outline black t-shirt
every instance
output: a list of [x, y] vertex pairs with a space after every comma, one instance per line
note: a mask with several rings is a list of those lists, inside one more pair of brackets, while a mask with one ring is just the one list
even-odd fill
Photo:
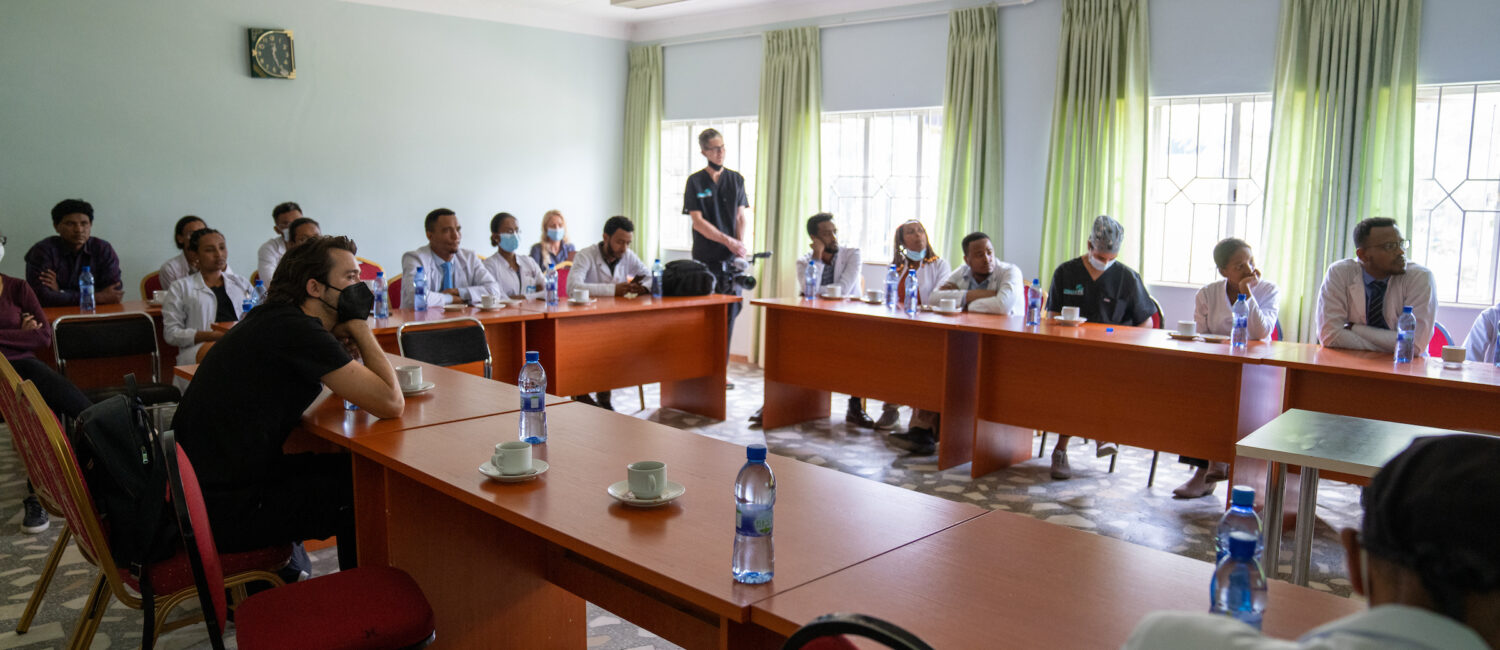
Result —
[[232, 300], [228, 296], [225, 283], [211, 288], [216, 298], [216, 305], [215, 322], [230, 322], [238, 320], [238, 311]]
[[209, 350], [182, 399], [172, 423], [179, 442], [191, 458], [206, 492], [253, 491], [266, 477], [270, 466], [281, 453], [282, 445], [306, 409], [321, 393], [321, 377], [352, 361], [342, 344], [315, 319], [292, 305], [263, 305], [252, 310]]
[[1118, 262], [1112, 265], [1094, 281], [1081, 258], [1074, 258], [1059, 265], [1053, 274], [1048, 294], [1047, 311], [1060, 313], [1063, 307], [1079, 307], [1081, 316], [1092, 322], [1116, 325], [1134, 325], [1146, 321], [1156, 310], [1148, 291], [1135, 271]]
[[[750, 206], [745, 191], [744, 176], [725, 167], [715, 184], [707, 168], [701, 170], [689, 177], [685, 186], [683, 215], [698, 210], [706, 220], [724, 234], [736, 237], [738, 207]], [[710, 240], [694, 229], [692, 236], [693, 242], [692, 259], [710, 264], [710, 269], [717, 271], [717, 263], [731, 259], [734, 255], [725, 245]]]

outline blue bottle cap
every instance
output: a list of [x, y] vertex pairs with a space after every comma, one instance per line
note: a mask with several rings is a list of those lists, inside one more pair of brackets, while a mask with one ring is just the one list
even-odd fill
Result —
[[1242, 485], [1237, 485], [1232, 488], [1231, 495], [1231, 505], [1238, 506], [1253, 507], [1255, 498], [1255, 491], [1253, 487]]
[[525, 351], [525, 361], [528, 363], [539, 362], [539, 351]]
[[1229, 547], [1229, 553], [1232, 558], [1239, 560], [1249, 560], [1253, 558], [1258, 542], [1257, 537], [1245, 532], [1234, 532], [1230, 534]]
[[[86, 265], [82, 267], [84, 272], [89, 272], [92, 266]], [[1411, 309], [1407, 307], [1408, 311]]]
[[1245, 300], [1247, 295], [1243, 293], [1239, 293], [1238, 296], [1238, 300]]
[[1409, 306], [1405, 306], [1403, 309], [1403, 312], [1408, 314], [1413, 312], [1413, 307]]
[[751, 461], [764, 461], [767, 455], [767, 447], [763, 444], [752, 444], [747, 446], [747, 459]]
[[1034, 278], [1032, 282], [1032, 285], [1037, 286], [1039, 286], [1040, 283], [1039, 278]]
[[1106, 330], [1107, 333], [1111, 333], [1114, 331], [1113, 327], [1107, 327]]

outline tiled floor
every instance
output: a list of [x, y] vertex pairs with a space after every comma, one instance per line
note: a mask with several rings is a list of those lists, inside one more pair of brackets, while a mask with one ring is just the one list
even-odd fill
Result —
[[[967, 465], [939, 472], [934, 457], [908, 457], [884, 445], [880, 434], [846, 427], [841, 420], [846, 396], [834, 396], [835, 418], [765, 432], [749, 429], [745, 420], [763, 401], [760, 369], [737, 363], [731, 365], [731, 379], [738, 387], [728, 392], [730, 420], [721, 423], [687, 413], [660, 410], [656, 386], [646, 387], [646, 408], [641, 410], [634, 390], [616, 390], [612, 403], [623, 412], [739, 444], [765, 441], [775, 455], [807, 462], [949, 499], [1021, 513], [1047, 521], [1199, 559], [1212, 559], [1211, 531], [1222, 511], [1223, 485], [1213, 497], [1185, 501], [1172, 499], [1170, 489], [1188, 476], [1190, 469], [1175, 462], [1175, 454], [1161, 456], [1155, 487], [1145, 487], [1152, 452], [1124, 447], [1114, 473], [1107, 473], [1108, 459], [1093, 459], [1092, 447], [1077, 439], [1070, 455], [1076, 477], [1068, 481], [1051, 481], [1046, 460], [1036, 460], [971, 481]], [[13, 514], [0, 525], [0, 594], [0, 649], [62, 647], [80, 610], [95, 572], [74, 547], [70, 548], [29, 634], [18, 636], [12, 631], [62, 522], [39, 536], [18, 533], [25, 479], [20, 463], [9, 445], [0, 445], [0, 500]], [[1335, 530], [1358, 523], [1358, 488], [1324, 480], [1318, 496], [1318, 522], [1311, 587], [1347, 596], [1350, 591]], [[589, 647], [611, 650], [676, 647], [605, 611], [591, 605], [587, 614]], [[139, 644], [140, 615], [115, 603], [92, 647], [133, 647]], [[158, 646], [168, 650], [209, 647], [201, 625], [165, 635]], [[337, 568], [332, 549], [313, 553], [315, 573]], [[878, 416], [878, 403], [871, 402], [872, 415]], [[730, 498], [731, 486], [725, 486], [725, 499]]]

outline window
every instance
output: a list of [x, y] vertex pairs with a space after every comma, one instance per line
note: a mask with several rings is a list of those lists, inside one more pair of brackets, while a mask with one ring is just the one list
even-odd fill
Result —
[[840, 241], [860, 248], [864, 262], [883, 261], [893, 254], [891, 243], [895, 225], [911, 219], [919, 219], [931, 229], [937, 219], [937, 189], [942, 120], [941, 107], [898, 111], [824, 113], [821, 127], [821, 147], [822, 205], [824, 210], [835, 215]]
[[1148, 194], [1146, 207], [1144, 264], [1148, 282], [1200, 286], [1220, 278], [1211, 257], [1213, 246], [1224, 237], [1240, 237], [1258, 249], [1265, 223], [1263, 194], [1270, 138], [1272, 98], [1269, 94], [1154, 98], [1151, 102], [1148, 159]]
[[685, 185], [688, 177], [705, 167], [706, 163], [698, 143], [698, 135], [707, 128], [714, 128], [723, 135], [726, 149], [725, 166], [740, 173], [745, 177], [747, 193], [754, 208], [758, 124], [755, 117], [712, 120], [664, 121], [661, 128], [661, 157], [659, 226], [660, 230], [660, 244], [663, 249], [690, 250], [692, 246], [692, 224], [690, 218], [682, 212]]
[[1415, 118], [1412, 259], [1431, 269], [1436, 282], [1440, 302], [1491, 306], [1497, 299], [1497, 248], [1500, 242], [1500, 131], [1500, 83], [1418, 87]]

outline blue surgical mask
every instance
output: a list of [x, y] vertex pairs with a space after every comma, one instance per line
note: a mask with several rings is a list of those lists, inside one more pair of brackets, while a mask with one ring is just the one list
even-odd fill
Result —
[[919, 251], [906, 250], [905, 254], [908, 259], [915, 262], [920, 262], [926, 258], [926, 249]]
[[520, 247], [520, 239], [517, 233], [500, 233], [498, 245], [501, 250], [508, 252], [514, 252]]
[[547, 230], [548, 238], [552, 241], [562, 241], [565, 236], [565, 228], [548, 228]]

